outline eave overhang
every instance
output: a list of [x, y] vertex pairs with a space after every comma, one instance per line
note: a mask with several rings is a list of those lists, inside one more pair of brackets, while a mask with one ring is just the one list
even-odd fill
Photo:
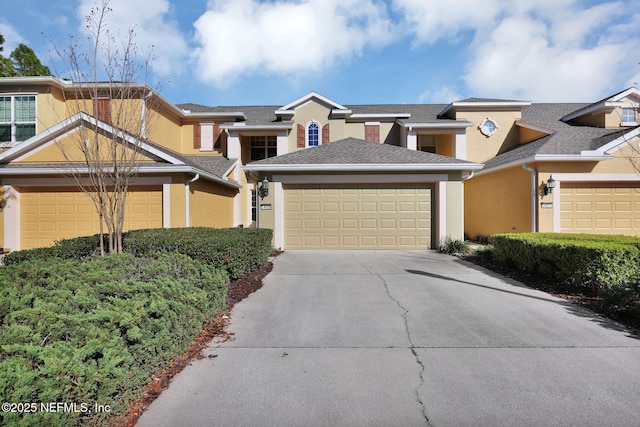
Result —
[[511, 168], [515, 167], [519, 167], [525, 164], [529, 164], [535, 162], [573, 162], [602, 161], [611, 160], [615, 157], [608, 154], [583, 151], [582, 154], [572, 155], [539, 154], [522, 159], [516, 160], [492, 167], [479, 170], [474, 174], [476, 176]]
[[246, 171], [279, 172], [362, 172], [366, 171], [393, 172], [438, 171], [459, 171], [480, 170], [483, 166], [482, 164], [472, 163], [430, 163], [428, 164], [299, 164], [291, 165], [283, 164], [253, 165], [249, 164], [241, 167], [241, 169]]

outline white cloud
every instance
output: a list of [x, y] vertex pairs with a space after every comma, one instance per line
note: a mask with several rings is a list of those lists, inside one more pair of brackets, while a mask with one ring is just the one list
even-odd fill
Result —
[[421, 93], [417, 100], [418, 103], [437, 103], [448, 104], [454, 101], [463, 99], [463, 96], [459, 94], [458, 89], [447, 85], [432, 89], [428, 89]]
[[476, 96], [494, 96], [508, 98], [530, 99], [534, 101], [580, 101], [596, 99], [611, 90], [615, 91], [623, 89], [627, 80], [636, 78], [638, 72], [630, 67], [629, 52], [637, 52], [640, 46], [640, 38], [636, 35], [640, 19], [640, 14], [633, 15], [635, 0], [619, 1], [601, 1], [589, 8], [580, 0], [487, 0], [480, 4], [473, 0], [392, 0], [409, 27], [415, 44], [448, 42], [450, 46], [472, 39], [468, 48], [469, 59], [466, 64], [463, 77], [469, 90]]
[[414, 34], [416, 43], [428, 43], [432, 44], [438, 41], [456, 41], [457, 36], [464, 31], [475, 31], [487, 27], [491, 27], [501, 11], [500, 0], [484, 0], [480, 2], [476, 0], [393, 0], [394, 7], [399, 11], [403, 18], [407, 22], [409, 31]]
[[528, 99], [535, 101], [548, 101], [555, 100], [572, 101], [596, 99], [600, 96], [602, 89], [610, 84], [608, 80], [620, 57], [625, 54], [622, 45], [606, 44], [589, 48], [569, 47], [563, 43], [551, 44], [549, 30], [544, 23], [529, 18], [521, 17], [506, 19], [495, 29], [488, 40], [479, 45], [467, 67], [465, 78], [467, 85], [482, 96], [492, 95], [508, 98]]
[[[110, 0], [108, 5], [111, 10], [106, 15], [106, 25], [112, 34], [117, 34], [122, 40], [126, 40], [128, 31], [133, 30], [135, 35], [133, 40], [143, 57], [152, 53], [153, 58], [152, 69], [159, 75], [164, 77], [173, 74], [180, 74], [185, 66], [185, 59], [188, 54], [188, 47], [184, 37], [180, 32], [177, 23], [170, 19], [171, 5], [169, 0]], [[85, 34], [90, 34], [86, 27], [86, 18], [100, 1], [92, 0], [82, 0], [78, 8], [78, 14], [81, 24], [81, 31]]]
[[25, 42], [24, 38], [19, 34], [17, 30], [4, 20], [0, 19], [0, 34], [2, 34], [5, 39], [5, 43], [3, 45], [4, 49], [2, 53], [3, 56], [8, 57], [13, 50], [21, 43]]
[[209, 3], [209, 9], [195, 22], [196, 38], [201, 47], [195, 50], [194, 57], [198, 65], [200, 77], [219, 86], [227, 85], [240, 75], [258, 72], [274, 73], [291, 76], [299, 74], [318, 73], [341, 62], [347, 62], [368, 47], [384, 46], [393, 40], [393, 29], [384, 4], [376, 0], [308, 0], [296, 1], [278, 0], [267, 2], [252, 0], [214, 0]]

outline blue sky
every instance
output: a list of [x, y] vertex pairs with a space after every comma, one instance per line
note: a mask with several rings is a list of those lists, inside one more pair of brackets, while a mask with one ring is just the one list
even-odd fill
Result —
[[[155, 52], [150, 83], [160, 82], [160, 92], [173, 103], [191, 102], [207, 105], [285, 105], [313, 90], [342, 104], [384, 103], [446, 103], [472, 96], [545, 102], [591, 102], [640, 83], [640, 5], [638, 0], [603, 1], [555, 0], [239, 0], [110, 0], [107, 24], [112, 31], [135, 29], [137, 46]], [[64, 73], [64, 68], [51, 52], [51, 46], [66, 47], [70, 35], [80, 39], [88, 37], [84, 22], [96, 0], [38, 0], [4, 1], [0, 18], [0, 33], [5, 36], [5, 56], [21, 42], [33, 48], [44, 63]]]

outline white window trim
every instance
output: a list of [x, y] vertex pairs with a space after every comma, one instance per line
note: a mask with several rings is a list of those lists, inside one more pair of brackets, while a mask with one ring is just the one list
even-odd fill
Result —
[[314, 123], [318, 128], [318, 142], [317, 146], [323, 145], [322, 144], [322, 126], [317, 121], [313, 120], [310, 120], [305, 127], [305, 146], [308, 147], [314, 147], [309, 145], [309, 129]]
[[[16, 141], [16, 132], [15, 103], [15, 97], [25, 97], [34, 96], [35, 112], [36, 117], [33, 123], [35, 126], [35, 131], [34, 135], [37, 135], [38, 131], [38, 119], [37, 115], [38, 109], [38, 98], [37, 93], [24, 92], [26, 93], [4, 93], [0, 94], [0, 97], [11, 97], [11, 105], [10, 109], [11, 115], [9, 125], [10, 123], [11, 128], [10, 132], [11, 136], [11, 141], [4, 141], [0, 142], [0, 146], [5, 147], [3, 148], [10, 147], [14, 145], [24, 141]], [[19, 123], [31, 124], [32, 122], [21, 122]]]

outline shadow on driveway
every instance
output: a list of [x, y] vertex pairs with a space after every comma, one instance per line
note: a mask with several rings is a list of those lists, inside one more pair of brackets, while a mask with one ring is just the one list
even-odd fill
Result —
[[[409, 273], [463, 284], [491, 290], [538, 300], [556, 303], [566, 308], [569, 313], [585, 318], [606, 328], [625, 333], [629, 338], [640, 339], [640, 331], [626, 326], [596, 313], [589, 309], [564, 300], [559, 300], [555, 298], [546, 298], [508, 290], [496, 288], [494, 287], [441, 275], [420, 270], [404, 270]], [[498, 277], [505, 283], [504, 277], [493, 272], [492, 276]], [[524, 287], [527, 286], [515, 281], [519, 284], [514, 286]]]

